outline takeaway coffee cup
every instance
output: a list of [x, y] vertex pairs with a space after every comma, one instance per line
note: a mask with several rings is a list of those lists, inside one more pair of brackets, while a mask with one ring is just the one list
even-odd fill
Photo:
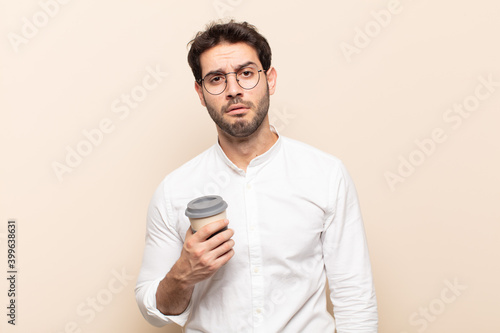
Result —
[[[197, 198], [189, 202], [185, 211], [185, 215], [190, 219], [192, 231], [194, 233], [205, 225], [212, 222], [226, 218], [226, 209], [228, 205], [220, 196], [214, 195], [208, 195], [201, 197]], [[221, 232], [227, 229], [227, 225], [226, 227], [217, 232]]]

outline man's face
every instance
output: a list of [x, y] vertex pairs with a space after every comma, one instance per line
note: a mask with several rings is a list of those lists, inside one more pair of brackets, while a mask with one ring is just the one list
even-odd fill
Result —
[[[269, 107], [269, 96], [274, 94], [276, 73], [272, 67], [265, 76], [265, 71], [259, 72], [260, 78], [258, 83], [253, 89], [247, 90], [243, 88], [237, 83], [235, 74], [226, 75], [227, 84], [226, 88], [220, 95], [213, 95], [209, 93], [201, 86], [196, 83], [195, 88], [199, 95], [202, 105], [206, 107], [212, 119], [221, 130], [232, 137], [248, 137], [260, 127], [267, 116]], [[238, 43], [234, 44], [222, 43], [202, 53], [200, 60], [203, 78], [209, 73], [222, 73], [237, 72], [245, 66], [250, 66], [258, 70], [263, 70], [256, 51], [246, 43]]]

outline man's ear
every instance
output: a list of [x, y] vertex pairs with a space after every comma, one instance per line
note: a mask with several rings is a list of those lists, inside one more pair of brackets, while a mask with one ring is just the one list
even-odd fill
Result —
[[267, 78], [269, 89], [269, 94], [272, 95], [274, 94], [276, 88], [277, 74], [277, 73], [274, 67], [270, 67], [267, 72], [266, 78]]
[[198, 95], [200, 99], [200, 103], [201, 101], [202, 106], [206, 107], [206, 106], [203, 94], [203, 88], [199, 83], [195, 81], [195, 89], [198, 94]]

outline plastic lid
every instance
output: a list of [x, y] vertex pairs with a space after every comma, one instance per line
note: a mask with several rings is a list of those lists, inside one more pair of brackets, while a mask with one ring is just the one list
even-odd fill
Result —
[[185, 211], [185, 215], [190, 218], [203, 218], [221, 213], [226, 209], [228, 205], [220, 196], [214, 195], [209, 195], [197, 198], [189, 202]]

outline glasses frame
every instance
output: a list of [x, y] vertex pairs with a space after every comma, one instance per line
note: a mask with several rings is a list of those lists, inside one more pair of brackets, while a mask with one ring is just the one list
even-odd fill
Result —
[[238, 84], [242, 89], [249, 90], [253, 89], [259, 84], [260, 80], [260, 72], [264, 72], [264, 75], [266, 75], [266, 71], [262, 69], [258, 70], [257, 71], [258, 75], [258, 79], [256, 84], [253, 87], [249, 88], [242, 87], [237, 77], [238, 72], [234, 72], [222, 73], [221, 74], [225, 76], [225, 85], [223, 90], [219, 93], [215, 94], [210, 92], [206, 87], [205, 83], [205, 79], [210, 73], [206, 75], [203, 79], [199, 80], [199, 84], [203, 86], [203, 87], [209, 94], [214, 95], [219, 95], [223, 93], [227, 88], [228, 81], [227, 76], [227, 75], [231, 74], [235, 74], [235, 77]]

